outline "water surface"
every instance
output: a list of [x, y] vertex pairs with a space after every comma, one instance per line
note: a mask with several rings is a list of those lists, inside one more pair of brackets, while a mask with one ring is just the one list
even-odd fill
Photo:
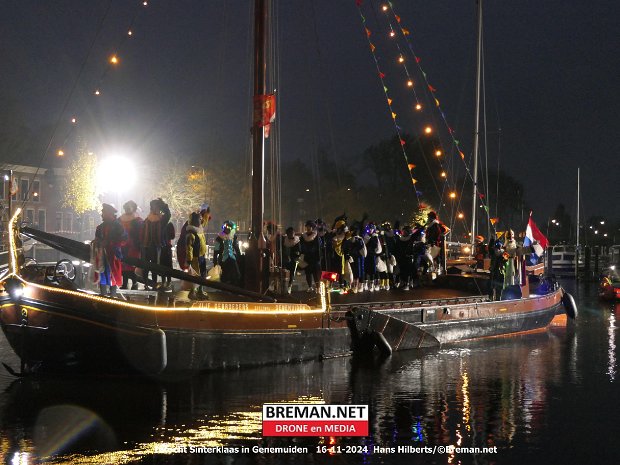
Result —
[[[538, 333], [474, 341], [422, 352], [411, 351], [388, 358], [347, 358], [258, 369], [213, 373], [167, 385], [147, 380], [120, 378], [61, 378], [17, 380], [4, 371], [0, 372], [0, 457], [4, 463], [107, 464], [140, 463], [148, 464], [257, 463], [395, 463], [477, 464], [618, 463], [617, 418], [620, 406], [616, 341], [620, 306], [598, 302], [594, 285], [582, 285], [574, 290], [580, 311], [577, 322]], [[361, 438], [263, 438], [261, 432], [261, 405], [267, 403], [299, 401], [370, 405], [370, 436]], [[206, 453], [172, 453], [199, 447], [306, 447], [309, 454], [246, 453], [228, 454], [222, 449]], [[493, 453], [437, 452], [439, 446], [497, 448]], [[351, 453], [317, 453], [317, 447], [335, 445], [362, 446]], [[20, 364], [2, 337], [0, 341], [0, 358], [16, 368]], [[412, 453], [397, 452], [398, 446], [411, 446]], [[423, 447], [434, 448], [435, 454], [414, 450]]]

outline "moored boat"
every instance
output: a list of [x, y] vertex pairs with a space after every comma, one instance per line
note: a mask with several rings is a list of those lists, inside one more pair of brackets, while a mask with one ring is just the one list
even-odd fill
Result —
[[[45, 243], [83, 261], [90, 261], [89, 248], [82, 243], [28, 228], [18, 228], [19, 209], [9, 224], [10, 267], [8, 273], [0, 279], [0, 324], [11, 346], [22, 361], [21, 372], [132, 373], [162, 376], [176, 376], [209, 370], [266, 365], [349, 355], [354, 351], [378, 348], [387, 352], [433, 346], [465, 340], [542, 329], [548, 326], [556, 314], [564, 312], [568, 295], [558, 285], [547, 283], [531, 295], [527, 284], [518, 296], [504, 301], [490, 301], [487, 297], [488, 274], [441, 275], [434, 284], [408, 294], [401, 292], [330, 296], [323, 281], [319, 295], [304, 302], [286, 297], [267, 297], [261, 283], [265, 265], [262, 258], [264, 248], [261, 175], [263, 171], [264, 129], [256, 120], [253, 129], [254, 143], [252, 229], [246, 261], [246, 289], [212, 282], [177, 270], [165, 269], [145, 262], [125, 260], [131, 265], [215, 289], [206, 302], [177, 299], [171, 293], [151, 291], [122, 291], [115, 300], [75, 286], [69, 260], [62, 260], [50, 266], [24, 261], [20, 246], [20, 233]], [[265, 95], [264, 68], [266, 1], [256, 0], [256, 20], [255, 113], [260, 115]]]
[[[370, 302], [362, 295], [346, 295], [327, 300], [324, 287], [319, 300], [310, 304], [283, 302], [258, 302], [250, 297], [202, 302], [171, 301], [169, 295], [152, 291], [125, 291], [124, 300], [106, 298], [75, 287], [69, 277], [54, 265], [47, 267], [35, 264], [19, 267], [20, 255], [13, 232], [10, 241], [11, 260], [9, 273], [0, 280], [0, 323], [9, 342], [22, 361], [22, 371], [97, 373], [135, 373], [164, 376], [218, 369], [246, 367], [349, 355], [353, 350], [368, 350], [376, 347], [387, 352], [433, 346], [464, 340], [546, 328], [557, 313], [564, 313], [563, 298], [568, 295], [557, 285], [544, 293], [510, 300], [492, 301], [468, 288], [484, 288], [486, 277], [482, 275], [444, 276], [442, 286], [419, 290], [415, 299], [394, 300], [396, 293]], [[204, 283], [217, 288], [217, 283]]]

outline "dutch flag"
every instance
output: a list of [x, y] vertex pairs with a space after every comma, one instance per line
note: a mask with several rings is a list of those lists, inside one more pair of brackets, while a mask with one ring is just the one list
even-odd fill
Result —
[[[534, 252], [531, 258], [532, 263], [537, 263], [539, 257], [542, 256], [543, 252], [549, 245], [548, 239], [544, 236], [535, 223], [532, 218], [532, 212], [530, 212], [529, 220], [526, 228], [526, 232], [524, 241], [523, 245], [528, 246], [532, 245]], [[534, 244], [535, 240], [539, 243]]]

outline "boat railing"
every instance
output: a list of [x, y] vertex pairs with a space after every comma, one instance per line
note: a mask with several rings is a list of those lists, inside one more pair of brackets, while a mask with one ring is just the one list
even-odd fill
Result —
[[450, 306], [464, 304], [483, 303], [489, 301], [488, 296], [478, 296], [454, 297], [449, 297], [434, 299], [413, 299], [401, 301], [371, 302], [345, 303], [332, 304], [332, 311], [345, 311], [357, 307], [362, 307], [374, 310], [397, 309], [424, 308], [431, 307]]

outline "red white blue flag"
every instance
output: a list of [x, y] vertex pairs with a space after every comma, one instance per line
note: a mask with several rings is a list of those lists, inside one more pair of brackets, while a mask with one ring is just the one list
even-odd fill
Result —
[[[528, 246], [533, 245], [536, 255], [540, 256], [544, 250], [548, 247], [549, 241], [538, 228], [532, 218], [532, 213], [531, 211], [526, 231], [524, 242], [523, 246]], [[537, 240], [537, 244], [533, 243]]]

